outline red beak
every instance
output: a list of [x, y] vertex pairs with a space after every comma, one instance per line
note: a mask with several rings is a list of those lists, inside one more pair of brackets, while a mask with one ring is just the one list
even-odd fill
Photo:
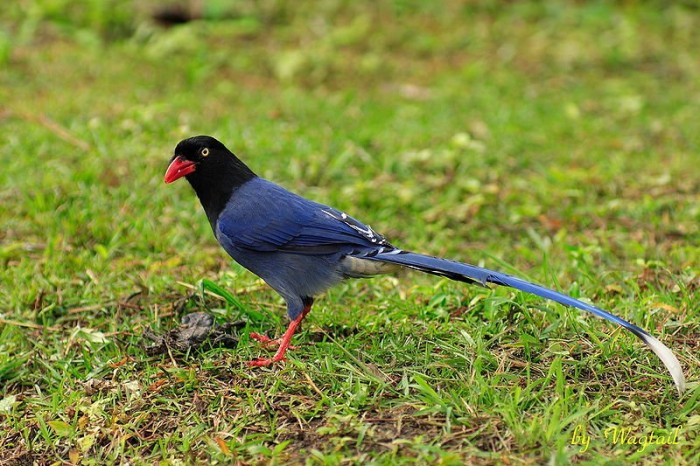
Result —
[[184, 176], [188, 175], [196, 170], [196, 166], [194, 162], [186, 160], [179, 156], [176, 156], [172, 161], [168, 167], [165, 174], [164, 179], [164, 183], [171, 183]]

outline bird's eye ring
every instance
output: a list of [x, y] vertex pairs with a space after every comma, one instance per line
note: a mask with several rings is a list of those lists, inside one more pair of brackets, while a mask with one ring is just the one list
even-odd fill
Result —
[[203, 148], [201, 151], [201, 155], [204, 157], [208, 156], [209, 154], [209, 149], [207, 148]]

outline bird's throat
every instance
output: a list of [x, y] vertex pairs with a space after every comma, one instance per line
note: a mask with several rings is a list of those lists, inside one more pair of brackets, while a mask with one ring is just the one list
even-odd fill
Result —
[[197, 171], [188, 176], [187, 179], [196, 193], [204, 209], [211, 226], [215, 229], [216, 222], [232, 196], [234, 192], [244, 184], [257, 177], [248, 167], [237, 159], [233, 159], [227, 166], [221, 167], [214, 173], [209, 173], [205, 174]]

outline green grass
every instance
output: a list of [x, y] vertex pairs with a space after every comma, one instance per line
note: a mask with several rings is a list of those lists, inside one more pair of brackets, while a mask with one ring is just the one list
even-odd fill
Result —
[[[697, 126], [700, 97], [700, 12], [692, 2], [669, 7], [657, 2], [487, 2], [466, 8], [457, 2], [295, 2], [206, 2], [205, 20], [162, 29], [147, 19], [154, 4], [47, 1], [9, 2], [0, 16], [0, 462], [175, 464], [228, 463], [391, 464], [567, 464], [697, 464], [700, 459], [698, 290], [700, 285], [700, 133]], [[210, 310], [221, 322], [246, 319], [248, 329], [278, 335], [287, 326], [280, 297], [220, 251], [193, 193], [184, 181], [166, 187], [161, 178], [176, 142], [197, 133], [219, 137], [258, 173], [310, 198], [338, 207], [365, 221], [401, 247], [502, 269], [594, 302], [649, 330], [675, 351], [684, 368], [690, 389], [679, 399], [664, 366], [636, 338], [596, 318], [509, 289], [488, 290], [415, 274], [344, 283], [318, 300], [287, 363], [268, 370], [251, 370], [243, 363], [265, 353], [243, 334], [238, 347], [150, 357], [143, 350], [142, 331], [167, 332], [188, 312]], [[603, 436], [610, 427], [630, 427], [637, 436], [679, 430], [678, 445], [615, 445]], [[208, 279], [235, 295], [235, 304], [203, 291], [201, 279]], [[570, 443], [578, 425], [592, 437], [587, 452]]]

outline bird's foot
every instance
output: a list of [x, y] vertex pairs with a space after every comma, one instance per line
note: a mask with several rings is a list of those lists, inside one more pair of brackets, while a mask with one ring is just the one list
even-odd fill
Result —
[[295, 332], [310, 309], [312, 301], [311, 299], [307, 304], [302, 313], [292, 320], [283, 336], [276, 340], [271, 339], [263, 335], [256, 333], [251, 333], [250, 337], [268, 347], [277, 347], [277, 351], [272, 358], [259, 358], [249, 362], [248, 367], [262, 367], [269, 366], [277, 362], [284, 360], [287, 349], [295, 349], [291, 344], [291, 340]]
[[246, 364], [250, 367], [265, 367], [270, 366], [277, 362], [286, 360], [284, 356], [278, 358], [277, 356], [270, 358], [258, 358], [250, 361]]
[[[278, 349], [283, 342], [283, 338], [272, 339], [264, 335], [252, 331], [249, 335], [250, 338], [257, 341], [261, 343], [263, 347], [272, 350]], [[298, 349], [298, 346], [289, 345], [287, 348], [293, 350]], [[270, 363], [264, 365], [272, 364]]]
[[264, 335], [253, 332], [248, 336], [252, 339], [261, 343], [263, 347], [273, 350], [277, 350], [275, 354], [272, 358], [258, 358], [248, 362], [247, 365], [250, 367], [265, 367], [270, 366], [277, 362], [284, 361], [286, 350], [291, 349], [297, 349], [297, 347], [289, 344], [291, 338], [291, 334], [281, 338], [276, 339], [272, 339]]

